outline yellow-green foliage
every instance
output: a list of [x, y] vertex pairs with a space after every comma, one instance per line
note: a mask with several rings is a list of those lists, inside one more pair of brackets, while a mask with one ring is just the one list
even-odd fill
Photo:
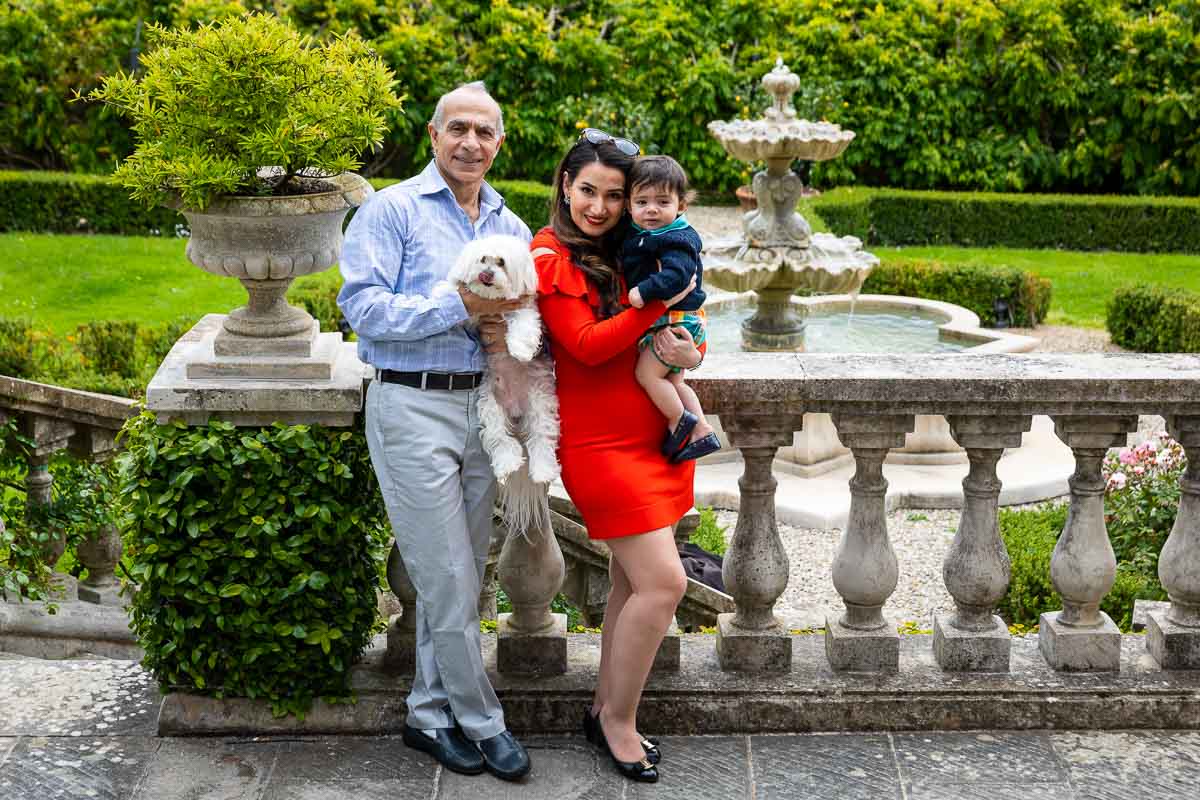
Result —
[[137, 20], [187, 26], [245, 9], [275, 10], [304, 32], [326, 38], [357, 30], [392, 69], [409, 98], [405, 114], [391, 117], [385, 146], [372, 160], [396, 176], [413, 174], [430, 155], [424, 129], [437, 96], [465, 80], [485, 79], [505, 108], [508, 139], [496, 165], [497, 175], [545, 180], [582, 122], [632, 135], [649, 151], [677, 156], [698, 187], [728, 190], [744, 182], [743, 165], [730, 161], [705, 128], [708, 121], [758, 115], [768, 103], [758, 81], [780, 55], [802, 79], [795, 105], [802, 116], [836, 122], [859, 134], [842, 158], [815, 165], [813, 182], [819, 186], [855, 183], [912, 188], [1117, 192], [1195, 195], [1200, 190], [1196, 82], [1200, 69], [1196, 0], [1167, 0], [1154, 4], [1101, 0], [726, 0], [716, 2], [605, 0], [570, 3], [536, 0], [429, 0], [419, 3], [383, 3], [360, 0], [188, 0], [184, 2], [14, 0], [0, 7], [0, 74], [7, 91], [0, 113], [0, 152], [9, 165], [95, 170], [128, 153], [130, 142], [121, 124], [85, 104], [67, 104], [72, 89], [88, 92], [98, 76], [112, 74], [134, 51]]
[[[313, 174], [337, 174], [360, 166], [358, 155], [380, 144], [391, 113], [399, 108], [391, 72], [365, 42], [352, 33], [314, 42], [274, 16], [251, 15], [244, 18], [228, 17], [192, 30], [171, 30], [151, 24], [146, 31], [148, 46], [139, 72], [113, 74], [88, 95], [113, 107], [130, 120], [138, 148], [116, 169], [115, 180], [131, 190], [133, 197], [154, 204], [177, 196], [185, 207], [203, 209], [217, 195], [295, 194], [293, 178], [303, 171]], [[280, 168], [279, 176], [262, 178], [258, 168], [268, 165]]]

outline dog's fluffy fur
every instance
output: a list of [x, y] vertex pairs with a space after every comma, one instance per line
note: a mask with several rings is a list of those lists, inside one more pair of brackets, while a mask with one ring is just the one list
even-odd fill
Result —
[[[542, 322], [535, 305], [531, 305], [504, 315], [507, 324], [506, 353], [487, 355], [488, 367], [481, 389], [479, 404], [482, 443], [489, 456], [500, 487], [501, 514], [511, 533], [524, 535], [532, 530], [550, 531], [547, 485], [558, 478], [560, 472], [556, 457], [559, 424], [553, 362], [542, 350]], [[434, 294], [456, 290], [461, 285], [478, 296], [491, 299], [513, 299], [535, 293], [538, 279], [527, 243], [514, 236], [494, 235], [468, 242], [444, 284], [439, 284]], [[467, 326], [477, 328], [478, 320], [472, 317]]]

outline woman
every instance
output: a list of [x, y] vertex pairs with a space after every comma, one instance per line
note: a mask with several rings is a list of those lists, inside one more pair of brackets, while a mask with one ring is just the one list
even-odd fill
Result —
[[[616, 257], [623, 233], [627, 175], [638, 146], [590, 128], [562, 159], [555, 172], [551, 224], [534, 236], [531, 246], [539, 274], [538, 299], [556, 366], [561, 425], [559, 455], [564, 483], [592, 538], [604, 540], [610, 549], [611, 590], [603, 627], [600, 671], [592, 705], [584, 714], [584, 731], [590, 740], [608, 749], [619, 771], [628, 778], [652, 783], [658, 779], [658, 748], [636, 732], [636, 711], [653, 659], [687, 585], [671, 528], [693, 505], [694, 462], [671, 464], [661, 453], [663, 418], [636, 380], [637, 339], [670, 305], [690, 293], [692, 286], [668, 302], [652, 301], [640, 309], [629, 308]], [[665, 362], [685, 367], [696, 367], [702, 357], [685, 330], [658, 333], [654, 346]]]

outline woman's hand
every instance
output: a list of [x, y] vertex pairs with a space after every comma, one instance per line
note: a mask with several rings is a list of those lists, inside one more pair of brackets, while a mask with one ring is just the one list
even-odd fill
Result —
[[503, 317], [497, 314], [484, 316], [480, 318], [479, 337], [486, 353], [495, 354], [507, 352], [506, 336], [507, 332], [507, 323]]
[[693, 274], [688, 284], [683, 291], [667, 300], [666, 303], [668, 309], [688, 296], [696, 288], [697, 282], [696, 275]]
[[654, 336], [654, 341], [653, 345], [656, 353], [663, 363], [686, 369], [696, 368], [702, 362], [702, 355], [696, 347], [692, 336], [686, 328], [680, 327], [660, 329]]

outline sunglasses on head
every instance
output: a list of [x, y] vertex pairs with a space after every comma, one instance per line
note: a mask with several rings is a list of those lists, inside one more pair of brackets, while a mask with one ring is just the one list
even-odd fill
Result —
[[580, 139], [586, 139], [590, 144], [597, 145], [610, 142], [622, 153], [628, 156], [637, 156], [640, 152], [640, 145], [628, 139], [615, 137], [604, 131], [593, 128], [586, 128], [581, 132]]

